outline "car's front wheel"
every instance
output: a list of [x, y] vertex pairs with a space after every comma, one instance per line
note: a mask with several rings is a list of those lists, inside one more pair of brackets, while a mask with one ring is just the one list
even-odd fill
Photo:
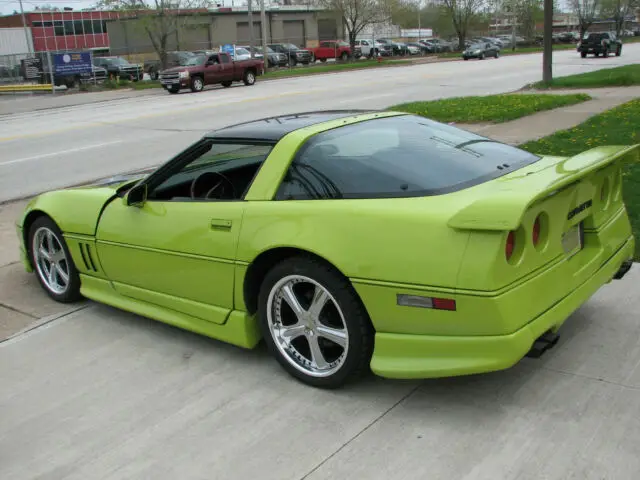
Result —
[[29, 253], [40, 284], [47, 294], [56, 301], [63, 303], [69, 303], [81, 299], [80, 288], [80, 278], [61, 231], [49, 217], [42, 216], [35, 220], [29, 229]]
[[263, 281], [259, 296], [259, 315], [261, 329], [269, 350], [288, 373], [308, 385], [325, 388], [337, 388], [368, 371], [373, 348], [374, 333], [367, 313], [348, 280], [330, 267], [314, 259], [303, 257], [294, 257], [286, 260], [272, 268]]

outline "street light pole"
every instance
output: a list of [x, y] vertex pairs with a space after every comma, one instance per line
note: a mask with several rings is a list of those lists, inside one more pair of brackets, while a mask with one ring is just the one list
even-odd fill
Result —
[[27, 47], [30, 55], [33, 55], [33, 51], [32, 46], [29, 40], [29, 38], [26, 20], [22, 2], [22, 0], [19, 0], [20, 9], [25, 37], [27, 43]]
[[268, 68], [267, 40], [266, 29], [267, 28], [266, 21], [265, 0], [260, 0], [260, 5], [261, 13], [260, 11], [261, 25], [261, 36], [262, 50], [264, 66], [264, 71], [267, 72]]
[[552, 81], [552, 45], [553, 23], [553, 0], [544, 0], [544, 21], [543, 44], [543, 82], [547, 83]]
[[253, 26], [252, 5], [252, 0], [248, 0], [248, 15], [249, 27], [250, 33], [249, 31], [250, 53], [250, 57], [254, 59], [254, 30]]

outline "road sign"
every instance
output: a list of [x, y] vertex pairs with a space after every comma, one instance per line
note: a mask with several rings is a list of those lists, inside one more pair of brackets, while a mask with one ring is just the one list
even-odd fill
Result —
[[92, 74], [92, 56], [91, 52], [69, 52], [65, 53], [53, 54], [54, 72], [57, 75], [77, 75], [85, 73]]
[[222, 46], [221, 51], [228, 54], [229, 55], [233, 58], [235, 55], [235, 45], [230, 44], [226, 44]]

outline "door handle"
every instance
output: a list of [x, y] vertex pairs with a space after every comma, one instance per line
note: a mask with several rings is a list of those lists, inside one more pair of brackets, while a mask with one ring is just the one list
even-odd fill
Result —
[[232, 225], [232, 221], [227, 219], [212, 219], [210, 225], [212, 229], [217, 230], [230, 230]]

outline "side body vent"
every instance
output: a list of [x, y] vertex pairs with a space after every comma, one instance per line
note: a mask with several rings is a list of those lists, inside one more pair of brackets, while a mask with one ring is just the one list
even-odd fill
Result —
[[83, 242], [79, 242], [79, 246], [83, 261], [85, 266], [87, 270], [97, 272], [98, 270], [92, 254], [91, 245]]

